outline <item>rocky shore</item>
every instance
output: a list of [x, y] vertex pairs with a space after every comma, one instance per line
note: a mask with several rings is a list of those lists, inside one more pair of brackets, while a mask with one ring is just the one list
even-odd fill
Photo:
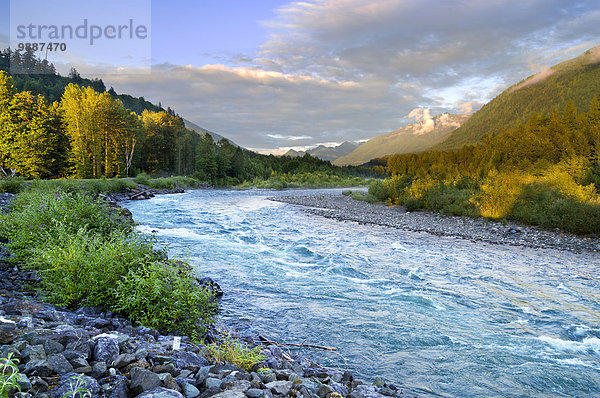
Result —
[[[83, 307], [73, 311], [43, 302], [34, 288], [39, 279], [35, 273], [17, 269], [7, 260], [9, 253], [0, 244], [0, 358], [12, 357], [18, 360], [19, 377], [17, 381], [21, 391], [12, 390], [8, 396], [22, 398], [88, 398], [158, 398], [179, 397], [252, 398], [295, 397], [318, 398], [382, 398], [386, 396], [409, 396], [397, 388], [378, 379], [371, 385], [355, 380], [351, 372], [327, 368], [307, 359], [298, 357], [270, 342], [261, 344], [260, 339], [252, 339], [251, 344], [260, 344], [265, 360], [246, 371], [228, 363], [216, 363], [208, 361], [204, 346], [193, 344], [187, 336], [164, 335], [156, 330], [133, 324], [125, 318], [96, 307]], [[0, 208], [5, 208], [13, 197], [9, 194], [0, 194]], [[137, 192], [130, 192], [122, 196], [109, 195], [105, 200], [112, 201], [122, 197], [130, 199]], [[218, 333], [213, 331], [204, 337], [211, 341], [219, 338]]]
[[600, 239], [596, 237], [581, 237], [558, 231], [550, 231], [535, 227], [510, 222], [504, 223], [491, 221], [483, 218], [476, 219], [467, 217], [445, 216], [440, 214], [428, 212], [408, 212], [402, 207], [393, 207], [380, 204], [372, 204], [350, 198], [341, 194], [327, 194], [325, 195], [281, 196], [269, 198], [272, 200], [300, 206], [308, 213], [341, 221], [348, 221], [383, 226], [407, 231], [422, 232], [443, 236], [457, 237], [474, 241], [480, 241], [496, 244], [505, 244], [523, 246], [533, 248], [547, 248], [577, 252], [595, 252], [600, 251]]

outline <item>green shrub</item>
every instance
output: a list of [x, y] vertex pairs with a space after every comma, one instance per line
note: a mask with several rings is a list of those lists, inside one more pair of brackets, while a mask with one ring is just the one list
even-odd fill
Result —
[[0, 235], [10, 239], [9, 246], [22, 266], [37, 270], [41, 278], [40, 287], [50, 302], [70, 307], [86, 305], [98, 305], [108, 310], [126, 315], [133, 321], [166, 331], [180, 331], [196, 338], [203, 326], [197, 321], [210, 322], [214, 309], [209, 294], [200, 287], [190, 273], [165, 263], [164, 256], [156, 252], [152, 241], [133, 232], [131, 223], [122, 219], [102, 201], [94, 199], [88, 194], [80, 193], [51, 192], [39, 190], [21, 193], [16, 197], [9, 213], [0, 217]]
[[424, 204], [422, 200], [420, 199], [415, 198], [411, 198], [407, 200], [406, 200], [404, 204], [406, 211], [411, 212], [412, 212], [424, 209]]
[[472, 199], [472, 191], [469, 189], [461, 189], [454, 185], [439, 184], [430, 188], [424, 193], [421, 201], [424, 208], [428, 210], [441, 212], [448, 215], [452, 215], [476, 217], [480, 215], [479, 210]]
[[217, 363], [228, 362], [233, 364], [246, 371], [251, 371], [253, 366], [254, 365], [264, 360], [265, 358], [260, 347], [249, 348], [247, 345], [239, 341], [229, 338], [225, 338], [219, 342], [208, 345], [205, 348], [208, 358]]
[[516, 200], [508, 218], [529, 224], [542, 226], [548, 228], [559, 228], [577, 234], [600, 234], [600, 205], [596, 203], [581, 203], [549, 186], [545, 183], [532, 183], [524, 186], [522, 192]]
[[150, 177], [145, 173], [141, 173], [137, 175], [134, 180], [137, 184], [141, 184], [147, 186], [151, 185], [150, 184]]
[[15, 177], [9, 178], [0, 179], [0, 193], [11, 193], [16, 194], [24, 190], [27, 186], [27, 182], [21, 177]]
[[21, 256], [43, 242], [53, 240], [61, 233], [75, 234], [84, 227], [90, 233], [108, 236], [115, 230], [130, 231], [132, 226], [130, 221], [121, 217], [116, 210], [112, 209], [103, 200], [95, 199], [84, 193], [74, 193], [41, 191], [29, 190], [16, 196], [11, 206], [11, 212], [0, 216], [0, 236], [10, 240], [9, 246], [16, 254]]

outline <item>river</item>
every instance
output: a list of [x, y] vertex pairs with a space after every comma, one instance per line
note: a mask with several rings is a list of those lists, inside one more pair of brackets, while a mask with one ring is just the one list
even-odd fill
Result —
[[[158, 196], [150, 200], [125, 202], [143, 233], [154, 233], [160, 243], [167, 244], [170, 257], [189, 261], [201, 275], [213, 278], [224, 289], [220, 317], [224, 323], [248, 333], [258, 333], [278, 341], [338, 347], [338, 354], [327, 354], [304, 348], [301, 354], [318, 357], [326, 365], [344, 368], [369, 381], [376, 376], [421, 396], [502, 397], [535, 396], [600, 396], [600, 259], [597, 253], [574, 254], [570, 252], [498, 245], [337, 221], [311, 215], [294, 206], [267, 200], [268, 196], [306, 194], [305, 190], [272, 191], [260, 190], [194, 190], [182, 194]], [[324, 195], [341, 190], [321, 190]]]

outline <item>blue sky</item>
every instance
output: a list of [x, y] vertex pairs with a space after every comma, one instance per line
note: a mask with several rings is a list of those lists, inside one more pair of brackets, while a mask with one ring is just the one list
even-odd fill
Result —
[[[107, 21], [128, 17], [127, 4], [151, 3], [151, 57], [144, 57], [144, 46], [122, 40], [117, 47], [96, 48], [93, 53], [73, 52], [68, 58], [53, 60], [63, 74], [73, 65], [86, 77], [99, 77], [117, 90], [170, 106], [184, 117], [208, 129], [219, 133], [246, 147], [266, 152], [353, 140], [362, 140], [390, 131], [415, 120], [411, 115], [472, 112], [511, 85], [554, 64], [576, 56], [600, 43], [600, 2], [592, 0], [340, 0], [274, 1], [201, 1], [103, 0], [101, 13]], [[7, 43], [10, 23], [7, 0], [0, 0], [0, 42]], [[56, 7], [56, 14], [48, 13], [48, 18], [82, 17], [74, 7]], [[42, 0], [13, 0], [26, 5]], [[148, 7], [142, 7], [137, 16], [143, 19]], [[115, 74], [115, 66], [121, 66], [121, 74]], [[66, 0], [44, 0], [48, 2], [70, 2]]]

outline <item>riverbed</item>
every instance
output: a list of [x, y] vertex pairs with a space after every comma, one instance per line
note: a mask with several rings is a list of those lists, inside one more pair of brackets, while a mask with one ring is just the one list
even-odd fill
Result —
[[600, 392], [600, 285], [597, 270], [600, 263], [598, 253], [513, 246], [349, 222], [343, 222], [307, 213], [297, 206], [268, 200], [272, 196], [340, 194], [341, 190], [298, 190], [279, 192], [263, 190], [198, 190], [175, 195], [162, 195], [146, 201], [126, 202], [142, 232], [155, 235], [158, 241], [168, 245], [170, 256], [190, 261], [199, 274], [215, 279], [225, 291], [220, 318], [226, 324], [248, 333], [260, 334], [279, 341], [338, 347], [337, 355], [306, 349], [301, 354], [320, 358], [324, 364], [349, 369], [368, 381], [378, 377], [424, 396], [587, 396]]

